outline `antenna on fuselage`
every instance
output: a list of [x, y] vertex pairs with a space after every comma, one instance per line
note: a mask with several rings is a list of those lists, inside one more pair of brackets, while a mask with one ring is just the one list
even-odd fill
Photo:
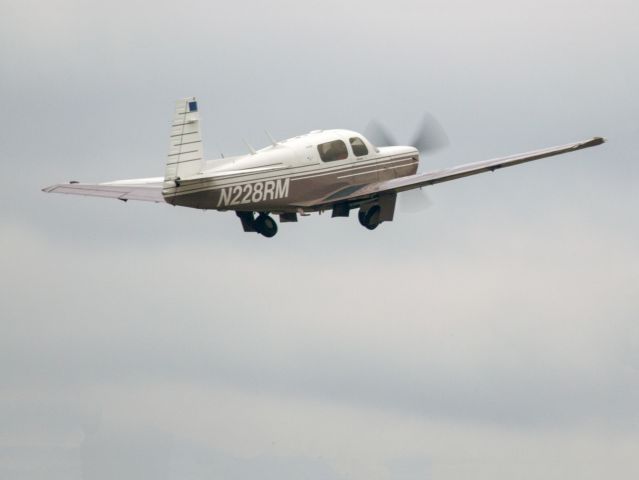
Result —
[[264, 131], [271, 142], [273, 147], [275, 147], [279, 144], [278, 143], [272, 136], [269, 131], [265, 129]]
[[245, 144], [249, 150], [250, 154], [252, 155], [256, 154], [256, 152], [254, 148], [249, 144], [247, 140], [243, 138], [243, 140]]
[[221, 149], [219, 144], [217, 143], [219, 142], [215, 142], [215, 145], [217, 149], [220, 153], [220, 158], [223, 159], [225, 158], [224, 154]]

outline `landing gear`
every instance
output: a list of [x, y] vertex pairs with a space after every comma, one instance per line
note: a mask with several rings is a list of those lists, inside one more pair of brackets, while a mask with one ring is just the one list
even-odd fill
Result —
[[262, 235], [268, 238], [273, 237], [277, 233], [278, 229], [277, 224], [273, 218], [267, 214], [263, 213], [260, 213], [254, 222], [254, 227], [257, 232]]
[[264, 212], [260, 213], [255, 219], [254, 212], [235, 212], [241, 221], [244, 232], [256, 232], [268, 238], [272, 237], [277, 233], [278, 229], [277, 224], [271, 216]]
[[374, 230], [380, 223], [380, 214], [381, 210], [378, 205], [374, 205], [366, 210], [360, 209], [358, 213], [358, 218], [361, 225], [370, 230]]

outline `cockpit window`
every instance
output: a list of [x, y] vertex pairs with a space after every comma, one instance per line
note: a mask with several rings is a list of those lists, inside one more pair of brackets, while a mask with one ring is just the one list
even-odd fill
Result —
[[353, 152], [355, 156], [363, 156], [368, 154], [368, 149], [360, 137], [353, 137], [349, 139]]
[[348, 153], [346, 145], [342, 140], [336, 140], [334, 141], [328, 142], [318, 145], [318, 150], [322, 161], [327, 162], [346, 159], [348, 157]]

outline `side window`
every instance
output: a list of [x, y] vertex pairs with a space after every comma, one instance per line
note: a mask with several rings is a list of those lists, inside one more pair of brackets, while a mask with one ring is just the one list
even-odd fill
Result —
[[354, 155], [360, 157], [358, 156], [363, 156], [368, 154], [368, 150], [361, 138], [357, 137], [353, 137], [349, 139]]
[[336, 140], [334, 141], [328, 142], [318, 145], [318, 150], [322, 161], [327, 162], [346, 159], [348, 157], [348, 153], [346, 145], [342, 140]]

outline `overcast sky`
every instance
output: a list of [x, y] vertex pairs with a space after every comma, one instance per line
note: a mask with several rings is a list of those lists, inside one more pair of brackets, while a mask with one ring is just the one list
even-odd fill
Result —
[[[637, 142], [639, 135], [639, 8], [634, 1], [394, 1], [380, 7], [365, 1], [182, 2], [0, 0], [0, 161], [4, 171], [0, 207], [0, 477], [16, 479], [401, 479], [635, 479], [639, 474], [639, 217]], [[41, 187], [68, 180], [100, 181], [162, 175], [174, 100], [193, 95], [199, 99], [206, 157], [245, 152], [242, 136], [256, 147], [268, 144], [265, 127], [278, 139], [321, 128], [363, 129], [372, 117], [384, 122], [400, 141], [408, 142], [425, 110], [437, 117], [451, 137], [450, 149], [422, 159], [422, 171], [601, 136], [610, 141], [601, 147], [428, 188], [432, 206], [419, 214], [402, 214], [370, 233], [355, 219], [313, 215], [283, 226], [273, 240], [243, 233], [235, 215], [151, 204], [43, 194]]]

